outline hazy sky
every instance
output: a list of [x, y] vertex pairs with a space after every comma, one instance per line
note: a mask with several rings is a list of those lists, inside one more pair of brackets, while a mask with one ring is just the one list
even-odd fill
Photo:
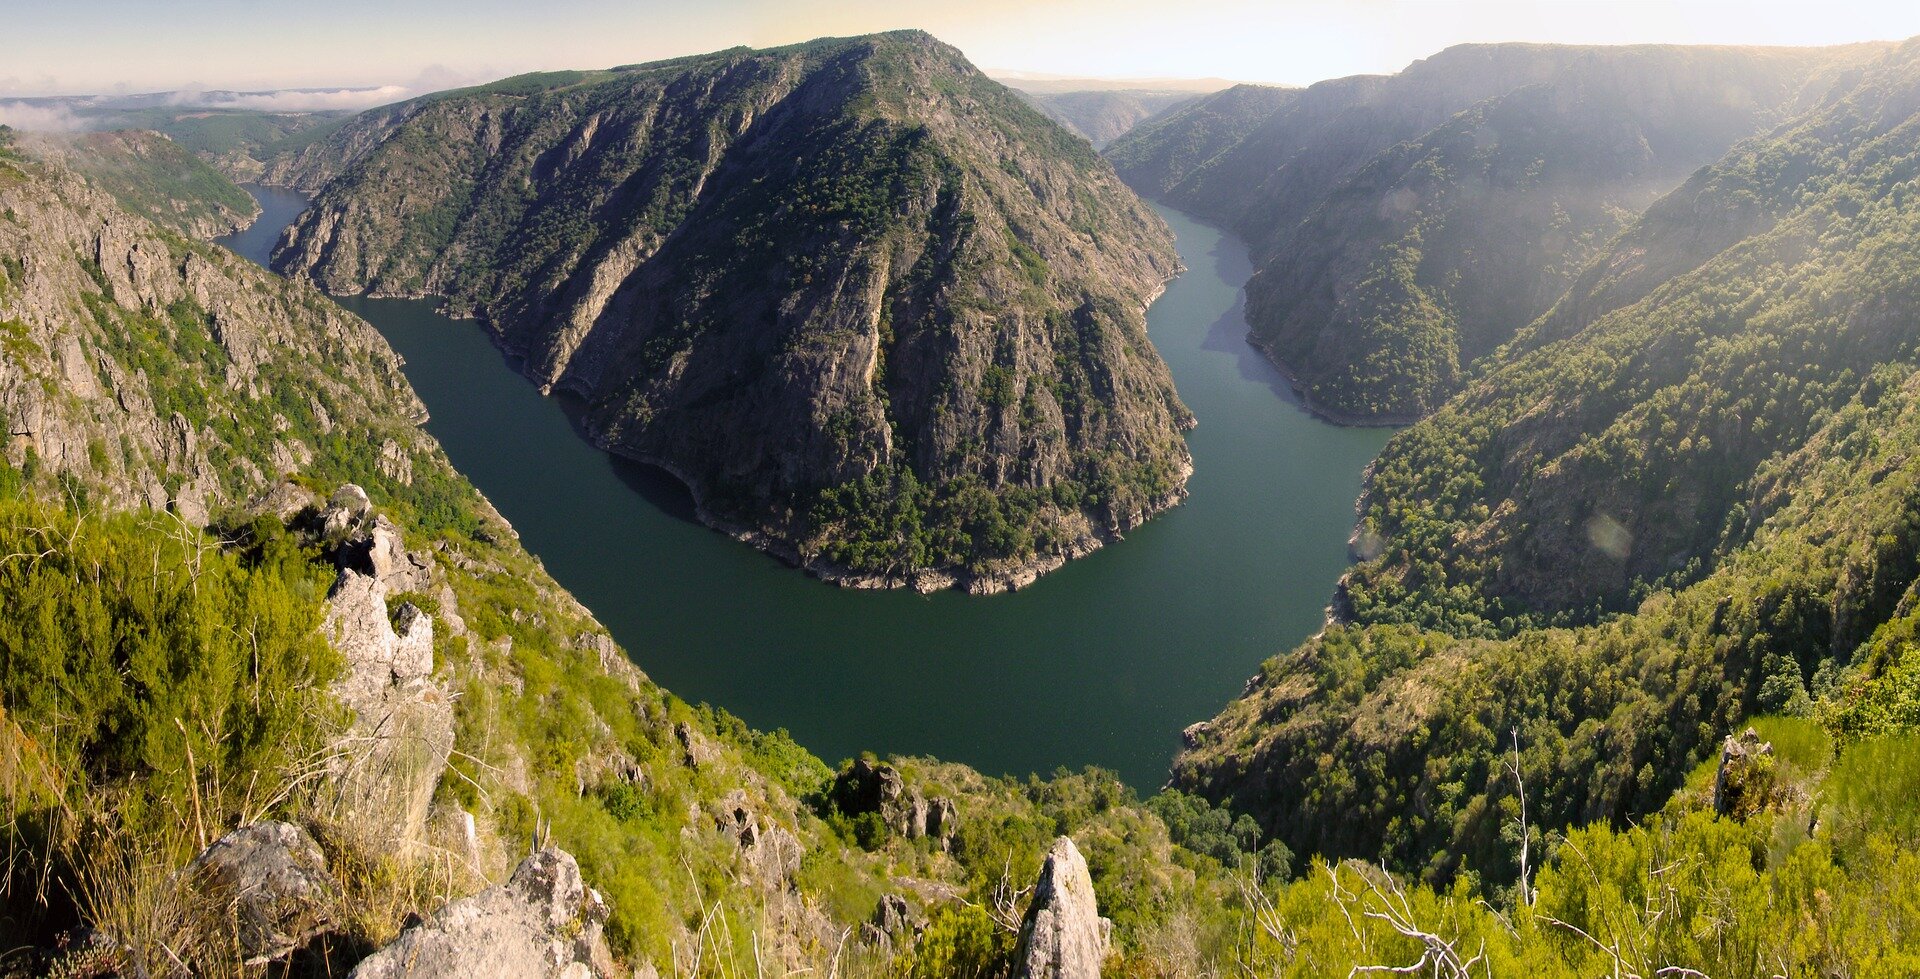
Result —
[[194, 86], [252, 89], [295, 86], [394, 86], [411, 91], [542, 68], [608, 66], [746, 44], [758, 46], [902, 27], [921, 27], [958, 46], [981, 67], [1104, 77], [1222, 77], [1299, 84], [1351, 73], [1391, 71], [1447, 45], [1464, 41], [1526, 40], [1607, 43], [1633, 42], [1819, 44], [1920, 35], [1920, 3], [1651, 0], [1516, 2], [1512, 0], [1090, 0], [706, 0], [64, 0], [0, 0], [0, 22], [8, 25], [0, 56], [0, 95], [147, 91]]

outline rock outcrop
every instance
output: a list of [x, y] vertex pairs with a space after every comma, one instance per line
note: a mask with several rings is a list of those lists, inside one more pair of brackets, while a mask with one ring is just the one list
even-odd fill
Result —
[[1771, 801], [1775, 780], [1775, 765], [1771, 743], [1763, 741], [1755, 729], [1750, 727], [1737, 736], [1729, 735], [1723, 743], [1713, 785], [1712, 803], [1715, 814], [1736, 819], [1746, 819], [1766, 809]]
[[1063, 836], [1056, 839], [1041, 870], [1023, 927], [1014, 976], [1018, 979], [1097, 979], [1110, 945], [1112, 922], [1099, 915], [1088, 866], [1071, 838]]
[[586, 979], [613, 975], [613, 963], [601, 932], [607, 909], [599, 895], [585, 886], [573, 856], [549, 847], [526, 857], [506, 883], [450, 903], [401, 933], [393, 942], [361, 961], [349, 975], [354, 979], [558, 979]]
[[1179, 266], [1167, 228], [1087, 145], [978, 72], [959, 52], [915, 31], [740, 51], [551, 79], [517, 79], [368, 112], [329, 138], [328, 180], [276, 252], [275, 267], [339, 293], [446, 297], [450, 313], [480, 317], [534, 383], [583, 397], [586, 434], [612, 452], [661, 466], [689, 485], [706, 522], [835, 581], [858, 586], [1008, 590], [1110, 541], [1182, 498], [1191, 463], [1181, 431], [1192, 422], [1146, 332], [1143, 310]]
[[408, 602], [389, 613], [390, 580], [425, 583], [427, 558], [410, 556], [400, 544], [398, 533], [383, 516], [375, 516], [363, 490], [350, 484], [337, 492], [316, 520], [327, 533], [347, 535], [336, 551], [343, 565], [328, 598], [324, 630], [348, 667], [333, 689], [355, 716], [338, 751], [330, 787], [333, 818], [348, 830], [378, 843], [406, 846], [421, 842], [432, 797], [453, 746], [454, 720], [450, 696], [434, 680], [434, 618]]
[[325, 857], [311, 836], [302, 828], [283, 822], [262, 822], [236, 829], [217, 840], [191, 862], [185, 872], [197, 894], [232, 917], [234, 934], [246, 965], [258, 965], [283, 958], [332, 927], [340, 898], [338, 885], [328, 873]]
[[958, 811], [952, 800], [941, 797], [930, 798], [907, 786], [899, 771], [890, 765], [875, 763], [861, 758], [836, 777], [831, 793], [833, 804], [847, 815], [876, 814], [891, 833], [908, 839], [933, 838], [944, 849], [958, 828]]

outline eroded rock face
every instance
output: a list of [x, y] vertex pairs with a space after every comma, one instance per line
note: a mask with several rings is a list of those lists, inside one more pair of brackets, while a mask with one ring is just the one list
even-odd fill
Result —
[[185, 870], [197, 893], [232, 915], [239, 946], [246, 964], [256, 965], [282, 958], [329, 929], [339, 897], [338, 887], [328, 873], [324, 855], [307, 831], [285, 822], [264, 822], [238, 828], [217, 840], [191, 862]]
[[548, 847], [525, 858], [508, 882], [446, 905], [364, 960], [349, 974], [354, 979], [421, 979], [467, 977], [502, 979], [609, 976], [613, 965], [601, 932], [608, 910], [598, 894], [585, 887], [574, 859], [564, 851]]
[[[31, 456], [45, 476], [81, 479], [94, 502], [116, 509], [170, 511], [192, 524], [262, 493], [311, 460], [311, 438], [338, 423], [357, 427], [375, 419], [420, 419], [425, 413], [400, 373], [398, 358], [373, 328], [302, 287], [291, 286], [236, 255], [181, 239], [136, 216], [55, 159], [0, 164], [0, 256], [0, 319], [9, 340], [0, 353], [0, 414], [9, 419], [3, 451], [17, 469]], [[267, 394], [291, 389], [313, 405], [334, 404], [339, 419], [277, 403]], [[423, 435], [403, 432], [394, 435], [401, 455], [420, 451]], [[175, 393], [184, 384], [199, 392], [184, 413]]]
[[794, 834], [760, 812], [744, 790], [736, 789], [723, 800], [721, 816], [716, 821], [719, 829], [735, 838], [745, 868], [755, 880], [768, 887], [784, 887], [798, 871], [804, 854], [804, 846]]
[[[407, 846], [421, 841], [432, 796], [453, 745], [454, 723], [450, 698], [433, 680], [434, 623], [432, 617], [409, 602], [388, 613], [389, 580], [413, 584], [428, 573], [425, 563], [404, 551], [397, 531], [382, 516], [371, 519], [371, 532], [349, 540], [336, 552], [344, 565], [329, 596], [324, 628], [334, 647], [346, 659], [346, 672], [333, 689], [354, 715], [332, 779], [334, 816], [348, 830], [376, 843]], [[367, 519], [371, 507], [360, 488], [350, 485], [338, 492], [318, 520], [326, 531], [339, 532]]]
[[959, 819], [957, 808], [951, 800], [938, 797], [930, 799], [908, 787], [899, 772], [891, 766], [860, 759], [837, 777], [832, 790], [833, 801], [842, 812], [852, 815], [877, 813], [891, 832], [909, 839], [931, 837], [945, 844], [957, 830]]
[[1087, 864], [1071, 839], [1063, 836], [1056, 839], [1044, 863], [1023, 928], [1015, 975], [1017, 979], [1097, 979], [1110, 943], [1111, 921], [1100, 917]]

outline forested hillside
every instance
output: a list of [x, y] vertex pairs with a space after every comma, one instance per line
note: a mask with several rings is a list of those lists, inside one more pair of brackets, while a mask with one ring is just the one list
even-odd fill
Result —
[[1396, 436], [1369, 472], [1354, 548], [1365, 558], [1342, 583], [1335, 624], [1303, 647], [1267, 663], [1244, 697], [1194, 736], [1175, 783], [1254, 815], [1294, 849], [1335, 854], [1385, 854], [1392, 865], [1444, 879], [1467, 867], [1496, 880], [1517, 873], [1508, 828], [1518, 797], [1501, 760], [1517, 746], [1534, 820], [1550, 829], [1597, 820], [1623, 822], [1655, 809], [1743, 718], [1765, 712], [1815, 717], [1839, 738], [1911, 730], [1913, 592], [1920, 575], [1913, 525], [1920, 416], [1919, 333], [1920, 211], [1908, 189], [1918, 176], [1920, 48], [1911, 42], [1853, 78], [1807, 114], [1742, 147], [1655, 206], [1593, 266], [1557, 312], [1430, 418]]

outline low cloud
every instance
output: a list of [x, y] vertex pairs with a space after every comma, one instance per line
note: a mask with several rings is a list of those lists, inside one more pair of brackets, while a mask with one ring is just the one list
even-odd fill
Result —
[[180, 104], [276, 112], [299, 112], [333, 110], [359, 110], [387, 104], [409, 97], [413, 93], [407, 86], [385, 85], [372, 88], [349, 88], [326, 90], [288, 90], [260, 93], [198, 93], [198, 97], [185, 100]]
[[0, 124], [23, 130], [43, 132], [72, 132], [92, 128], [65, 106], [43, 105], [20, 101], [0, 101]]

